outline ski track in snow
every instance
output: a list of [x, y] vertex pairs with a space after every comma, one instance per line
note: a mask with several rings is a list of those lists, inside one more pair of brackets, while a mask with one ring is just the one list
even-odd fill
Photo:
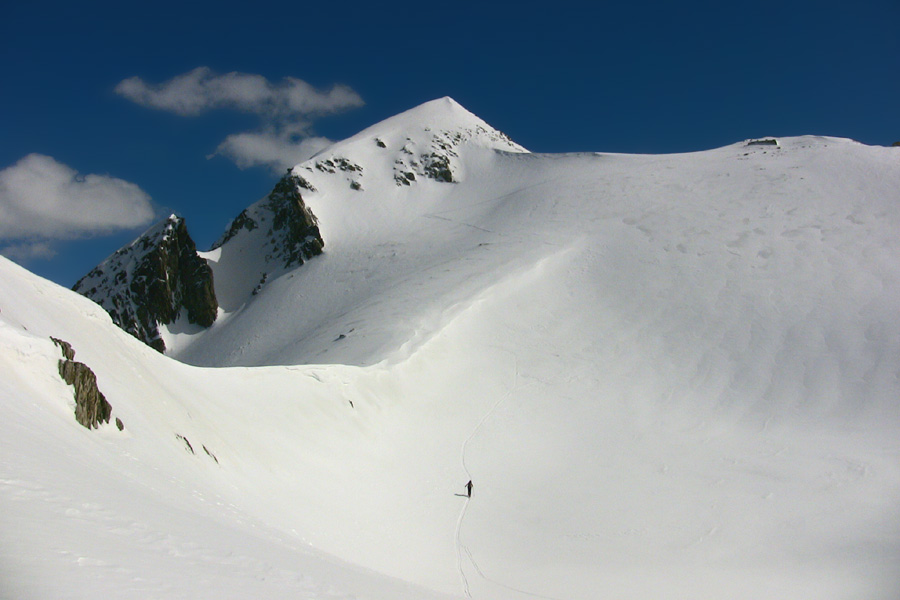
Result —
[[[472, 598], [468, 580], [465, 574], [462, 563], [462, 554], [463, 548], [476, 571], [482, 578], [489, 580], [481, 571], [468, 548], [461, 543], [461, 529], [471, 497], [467, 497], [460, 512], [456, 527], [455, 538], [457, 553], [457, 565], [466, 598]], [[516, 390], [519, 378], [518, 363], [516, 358], [515, 378], [512, 389], [504, 395], [500, 397], [482, 417], [469, 435], [464, 441], [461, 448], [461, 463], [468, 480], [473, 480], [466, 461], [467, 448], [472, 439], [476, 436], [484, 424], [503, 402]]]
[[[456, 525], [455, 538], [457, 553], [457, 565], [464, 592], [466, 598], [473, 598], [468, 580], [463, 567], [462, 555], [465, 554], [478, 575], [485, 581], [510, 591], [530, 597], [546, 600], [561, 600], [556, 598], [537, 594], [513, 587], [493, 579], [485, 574], [476, 561], [470, 548], [462, 543], [461, 538], [462, 527], [471, 498], [467, 497], [460, 512]], [[461, 450], [461, 464], [468, 479], [474, 481], [466, 461], [467, 449], [468, 445], [476, 436], [484, 425], [503, 403], [519, 390], [519, 371], [518, 358], [514, 357], [516, 362], [514, 382], [510, 391], [500, 397], [482, 417], [467, 438], [463, 442]]]
[[[462, 564], [462, 546], [460, 538], [461, 527], [464, 519], [470, 498], [466, 498], [457, 521], [455, 534], [455, 538], [457, 554], [457, 566], [463, 587], [463, 590], [466, 598], [472, 598], [469, 587], [468, 580], [465, 574]], [[468, 554], [468, 549], [465, 550]]]

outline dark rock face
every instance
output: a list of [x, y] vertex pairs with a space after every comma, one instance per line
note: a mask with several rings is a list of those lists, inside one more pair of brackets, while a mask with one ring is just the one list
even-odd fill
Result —
[[[58, 367], [60, 377], [68, 384], [74, 386], [74, 396], [76, 404], [75, 417], [80, 424], [89, 429], [97, 428], [102, 423], [109, 423], [112, 411], [112, 407], [98, 388], [95, 373], [84, 363], [73, 361], [75, 353], [70, 344], [57, 338], [50, 338], [61, 349], [64, 359], [59, 360]], [[117, 418], [117, 426], [121, 431], [124, 427]]]
[[[73, 289], [100, 304], [110, 315], [117, 325], [160, 352], [165, 351], [165, 345], [159, 334], [159, 325], [173, 323], [184, 310], [190, 323], [208, 327], [216, 320], [218, 305], [214, 290], [212, 270], [204, 259], [197, 255], [196, 247], [188, 232], [183, 218], [173, 215], [146, 232], [129, 246], [122, 248], [76, 283]], [[240, 223], [238, 227], [247, 227], [248, 223]]]
[[[303, 178], [289, 172], [276, 185], [273, 190], [265, 199], [243, 211], [233, 221], [225, 235], [212, 246], [215, 249], [227, 243], [243, 231], [252, 231], [258, 228], [265, 230], [265, 236], [261, 243], [265, 250], [265, 261], [275, 267], [289, 267], [303, 264], [306, 260], [323, 252], [324, 242], [319, 231], [317, 218], [302, 200], [300, 189], [314, 190], [311, 184]], [[348, 163], [330, 161], [322, 168], [348, 170], [355, 170], [355, 166]]]
[[280, 259], [285, 267], [302, 264], [311, 257], [322, 253], [324, 246], [315, 216], [304, 203], [299, 192], [299, 183], [294, 176], [286, 176], [280, 180], [268, 197], [267, 207], [274, 214], [270, 232], [271, 252], [266, 256], [267, 260]]
[[[173, 215], [151, 228], [131, 244], [122, 248], [76, 283], [73, 289], [102, 306], [119, 327], [160, 352], [166, 351], [159, 326], [172, 323], [183, 316], [189, 323], [209, 327], [216, 319], [219, 307], [213, 280], [213, 271], [205, 259], [199, 256], [182, 217]], [[302, 177], [288, 172], [267, 197], [244, 210], [231, 222], [225, 233], [213, 246], [214, 250], [234, 240], [238, 250], [230, 256], [239, 257], [247, 245], [259, 250], [260, 263], [248, 268], [248, 272], [258, 268], [262, 279], [252, 293], [258, 293], [268, 276], [298, 265], [323, 252], [324, 245], [316, 218], [303, 201], [300, 190], [315, 191], [311, 183]], [[324, 167], [358, 174], [362, 169], [348, 161], [334, 160]]]

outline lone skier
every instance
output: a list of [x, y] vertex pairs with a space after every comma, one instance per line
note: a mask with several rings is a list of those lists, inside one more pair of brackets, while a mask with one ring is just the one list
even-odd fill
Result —
[[466, 484], [468, 498], [471, 498], [473, 484], [471, 480]]

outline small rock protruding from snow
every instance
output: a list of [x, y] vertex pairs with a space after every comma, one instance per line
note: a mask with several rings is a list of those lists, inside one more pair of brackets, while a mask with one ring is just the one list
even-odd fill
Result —
[[[59, 375], [66, 383], [73, 386], [75, 403], [75, 417], [79, 424], [88, 429], [98, 428], [101, 423], [109, 423], [112, 411], [112, 407], [98, 387], [95, 373], [84, 363], [74, 361], [75, 351], [69, 343], [57, 338], [50, 338], [61, 350], [63, 357], [58, 363]], [[116, 419], [117, 426], [121, 431], [124, 427], [120, 419]]]

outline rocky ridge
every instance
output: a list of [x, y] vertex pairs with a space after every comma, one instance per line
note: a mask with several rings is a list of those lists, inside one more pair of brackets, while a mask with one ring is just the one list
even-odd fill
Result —
[[73, 290], [95, 301], [107, 311], [118, 326], [160, 352], [165, 352], [165, 344], [159, 332], [160, 325], [173, 323], [183, 315], [190, 323], [208, 327], [216, 320], [218, 308], [213, 281], [213, 273], [206, 261], [197, 254], [196, 246], [189, 234], [183, 218], [173, 215], [149, 229], [132, 243], [116, 252], [75, 284]]
[[317, 219], [310, 209], [306, 206], [300, 193], [301, 188], [309, 189], [310, 184], [298, 176], [288, 173], [275, 186], [272, 192], [263, 200], [242, 211], [230, 224], [225, 233], [212, 247], [212, 251], [221, 247], [243, 232], [251, 232], [257, 229], [266, 230], [265, 237], [262, 243], [265, 261], [274, 263], [283, 268], [302, 265], [308, 259], [323, 252], [324, 242], [319, 231]]

